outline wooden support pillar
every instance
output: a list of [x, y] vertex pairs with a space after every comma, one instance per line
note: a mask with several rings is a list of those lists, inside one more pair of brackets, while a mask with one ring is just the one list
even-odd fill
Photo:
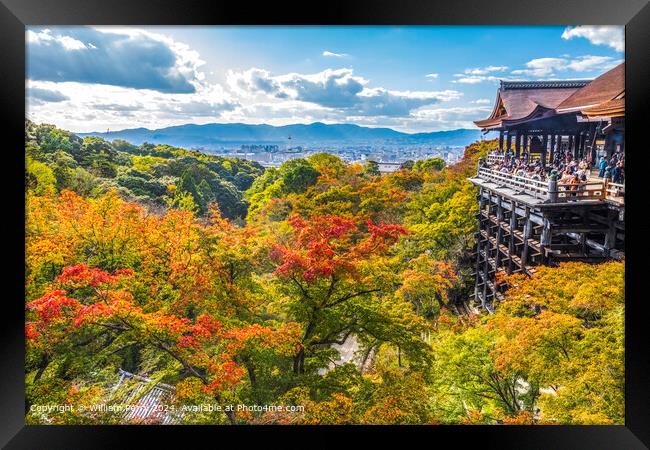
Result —
[[[572, 153], [573, 143], [573, 136], [570, 135], [568, 138], [567, 154], [571, 154]], [[566, 155], [565, 156], [566, 158]]]
[[[487, 279], [488, 267], [488, 261], [487, 257], [488, 255], [488, 251], [486, 250], [485, 254], [485, 258], [482, 279], [483, 277], [482, 296], [482, 305], [485, 307], [487, 303], [487, 283], [488, 277]], [[487, 242], [485, 248], [488, 249], [489, 247], [489, 242]]]
[[586, 133], [582, 133], [581, 135], [580, 148], [579, 153], [580, 159], [583, 159], [585, 156], [585, 146], [587, 139], [587, 135]]
[[525, 221], [523, 233], [523, 246], [522, 250], [521, 259], [522, 271], [524, 271], [528, 261], [528, 252], [529, 248], [528, 243], [532, 230], [532, 223], [530, 220], [530, 209], [527, 205], [525, 208]]
[[503, 147], [504, 133], [504, 132], [505, 131], [501, 130], [499, 132], [499, 149], [502, 153], [504, 149]]
[[542, 142], [542, 148], [541, 159], [542, 167], [546, 167], [547, 160], [546, 162], [546, 160], [548, 143], [548, 135], [544, 134]]
[[616, 231], [615, 224], [616, 216], [616, 212], [609, 211], [608, 216], [608, 229], [605, 236], [604, 244], [605, 256], [611, 257], [612, 253], [612, 250], [615, 250]]
[[592, 131], [591, 140], [591, 166], [594, 167], [597, 165], [598, 161], [597, 151], [596, 140], [596, 131], [595, 127]]
[[510, 258], [508, 260], [507, 273], [512, 273], [513, 260], [511, 256], [515, 253], [515, 239], [514, 232], [517, 227], [516, 208], [517, 206], [515, 201], [511, 201], [511, 214], [509, 224], [510, 232], [508, 249]]
[[508, 152], [511, 151], [512, 145], [512, 135], [508, 130], [506, 137], [506, 142], [507, 148], [506, 148]]
[[583, 138], [582, 133], [580, 133], [576, 135], [577, 139], [576, 142], [575, 159], [578, 160], [581, 158], [581, 154], [582, 140]]
[[517, 131], [515, 137], [515, 157], [518, 158], [520, 157], [521, 145], [521, 135], [519, 131]]
[[481, 249], [481, 238], [480, 231], [483, 227], [482, 210], [483, 212], [484, 199], [483, 195], [484, 189], [481, 187], [479, 190], [479, 234], [477, 238], [476, 247], [475, 277], [475, 299], [480, 299], [482, 304], [483, 302], [479, 293], [480, 275], [479, 271], [480, 267]]
[[550, 150], [549, 159], [549, 163], [553, 163], [554, 159], [555, 151], [556, 140], [556, 136], [557, 135], [553, 134], [551, 136]]
[[495, 264], [497, 269], [500, 265], [501, 261], [501, 253], [499, 250], [499, 246], [501, 243], [503, 236], [503, 230], [501, 226], [501, 222], [503, 221], [503, 216], [502, 197], [498, 195], [497, 200], [497, 211], [496, 213], [497, 221], [499, 225], [497, 230], [496, 243], [496, 247]]
[[[588, 252], [587, 241], [587, 232], [581, 232], [580, 235], [580, 239], [579, 241], [581, 249], [581, 253], [586, 257]], [[582, 210], [582, 222], [585, 229], [588, 228], [589, 222], [589, 216], [587, 210]]]
[[490, 236], [491, 220], [490, 222], [491, 207], [492, 203], [490, 198], [487, 203], [486, 208], [487, 217], [486, 226], [486, 232], [487, 240], [485, 244], [485, 258], [483, 266], [483, 298], [485, 299], [485, 303], [487, 303], [487, 286], [489, 278], [489, 272], [490, 268], [489, 264], [490, 250]]
[[576, 133], [574, 137], [573, 148], [573, 157], [574, 159], [578, 159], [579, 138], [579, 134]]
[[529, 161], [530, 156], [529, 145], [529, 137], [528, 133], [525, 133], [523, 139], [523, 152], [524, 152], [526, 156], [525, 160], [527, 164]]
[[486, 213], [488, 218], [487, 223], [487, 235], [489, 238], [490, 234], [491, 223], [489, 219], [491, 212], [491, 207], [492, 203], [490, 198], [486, 203]]
[[542, 257], [545, 263], [548, 262], [546, 254], [546, 248], [551, 247], [552, 241], [551, 227], [551, 223], [548, 218], [545, 217], [543, 220], [543, 227], [540, 239], [540, 245], [542, 253]]

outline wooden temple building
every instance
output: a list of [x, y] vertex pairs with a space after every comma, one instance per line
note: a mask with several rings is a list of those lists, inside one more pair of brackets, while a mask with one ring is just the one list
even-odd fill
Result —
[[600, 262], [611, 258], [622, 259], [624, 255], [625, 233], [624, 210], [624, 185], [613, 183], [610, 179], [591, 176], [577, 188], [562, 183], [552, 175], [546, 182], [497, 170], [494, 165], [511, 157], [531, 163], [539, 160], [544, 167], [561, 157], [587, 161], [593, 167], [603, 155], [609, 159], [614, 152], [624, 152], [624, 63], [593, 80], [501, 82], [492, 113], [488, 118], [474, 122], [483, 131], [499, 131], [499, 150], [480, 163], [476, 176], [469, 180], [479, 188], [479, 228], [475, 252], [475, 302], [491, 312], [495, 301], [501, 298], [504, 286], [497, 285], [498, 272], [534, 274], [537, 265], [552, 265], [564, 261]]

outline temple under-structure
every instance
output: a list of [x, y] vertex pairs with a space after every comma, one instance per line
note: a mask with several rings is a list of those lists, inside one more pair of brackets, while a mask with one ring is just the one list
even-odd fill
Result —
[[533, 274], [537, 265], [553, 265], [567, 260], [593, 262], [623, 258], [625, 238], [623, 165], [625, 148], [624, 141], [624, 63], [593, 80], [501, 82], [492, 113], [488, 118], [474, 123], [485, 132], [494, 131], [499, 132], [499, 149], [480, 162], [476, 176], [469, 180], [479, 188], [479, 229], [476, 247], [474, 299], [482, 307], [492, 312], [495, 300], [500, 300], [505, 285], [499, 284], [499, 273], [518, 273]]

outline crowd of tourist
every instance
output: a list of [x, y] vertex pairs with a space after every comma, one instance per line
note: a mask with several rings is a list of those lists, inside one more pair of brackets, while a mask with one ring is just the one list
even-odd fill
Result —
[[[553, 161], [543, 166], [540, 159], [527, 163], [528, 158], [525, 152], [519, 159], [511, 150], [503, 152], [498, 151], [491, 153], [505, 156], [499, 161], [491, 164], [483, 163], [488, 167], [499, 172], [540, 181], [547, 181], [551, 174], [556, 175], [559, 184], [579, 185], [588, 181], [591, 175], [591, 163], [588, 159], [576, 160], [569, 152], [559, 151], [554, 156]], [[607, 178], [611, 181], [622, 184], [624, 180], [624, 166], [625, 162], [624, 153], [616, 152], [608, 159], [602, 155], [595, 167], [599, 178]]]
[[624, 183], [625, 177], [625, 155], [621, 152], [615, 152], [609, 160], [603, 156], [602, 156], [598, 162], [598, 167], [599, 171], [598, 176], [602, 178], [608, 178], [614, 182], [620, 184]]

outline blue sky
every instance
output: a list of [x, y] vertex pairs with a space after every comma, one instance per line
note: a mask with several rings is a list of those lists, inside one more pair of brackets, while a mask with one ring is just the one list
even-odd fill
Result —
[[295, 123], [353, 123], [366, 126], [384, 126], [407, 132], [446, 130], [473, 126], [471, 122], [489, 115], [499, 79], [509, 80], [594, 78], [623, 60], [623, 27], [506, 26], [320, 27], [210, 27], [152, 27], [140, 28], [108, 27], [33, 27], [27, 30], [27, 108], [29, 118], [79, 132], [140, 127], [155, 128], [188, 123], [233, 122], [282, 124]]

